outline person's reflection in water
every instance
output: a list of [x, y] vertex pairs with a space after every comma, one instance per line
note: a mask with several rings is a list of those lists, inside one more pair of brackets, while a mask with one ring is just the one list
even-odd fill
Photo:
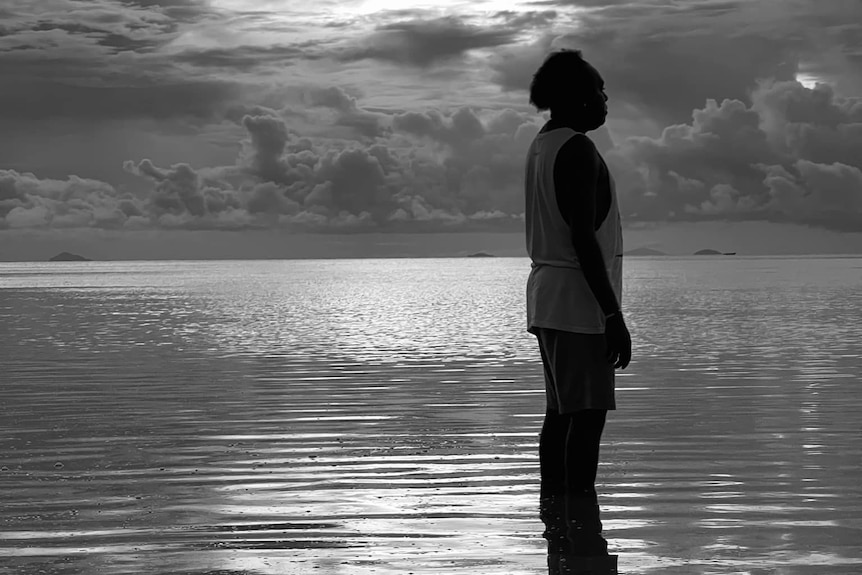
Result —
[[[554, 446], [553, 437], [566, 437], [566, 433], [562, 432], [555, 436], [547, 424], [543, 429], [543, 440], [539, 446], [546, 448], [540, 451], [542, 473], [540, 503], [540, 516], [545, 526], [543, 537], [547, 540], [549, 575], [580, 573], [595, 575], [604, 574], [616, 574], [616, 556], [608, 555], [608, 544], [603, 536], [596, 490], [592, 487], [582, 487], [590, 481], [590, 468], [594, 484], [598, 452], [597, 448], [606, 411], [600, 410], [586, 410], [579, 420], [577, 415], [572, 420], [575, 424], [568, 429], [578, 437], [578, 447], [566, 454], [568, 459], [581, 464], [567, 470], [558, 451], [555, 455], [551, 450]], [[573, 475], [574, 480], [568, 483], [560, 478]]]
[[622, 229], [614, 184], [608, 168], [586, 133], [603, 125], [607, 114], [603, 77], [575, 51], [565, 50], [550, 54], [534, 76], [530, 88], [530, 101], [540, 110], [551, 110], [551, 118], [533, 140], [528, 153], [525, 179], [527, 246], [532, 268], [527, 284], [527, 330], [536, 336], [544, 368], [547, 407], [539, 445], [541, 476], [540, 515], [545, 526], [550, 574], [616, 573], [616, 556], [610, 556], [602, 532], [595, 484], [601, 438], [608, 410], [615, 410], [614, 369], [627, 367], [631, 356], [631, 339], [621, 313], [622, 275]]

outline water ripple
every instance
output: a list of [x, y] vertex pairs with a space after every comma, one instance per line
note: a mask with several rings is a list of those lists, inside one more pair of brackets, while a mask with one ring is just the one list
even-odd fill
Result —
[[[436, 261], [86, 263], [83, 268], [0, 265], [0, 383], [0, 573], [171, 574], [535, 574], [546, 572], [538, 509], [537, 438], [544, 406], [541, 368], [534, 340], [522, 331], [524, 261]], [[841, 261], [739, 260], [642, 260], [627, 266], [626, 305], [636, 343], [634, 363], [617, 377], [619, 410], [609, 416], [598, 478], [605, 530], [623, 573], [700, 574], [738, 573], [829, 574], [862, 572], [862, 429], [859, 425], [862, 326], [848, 320], [848, 309], [862, 310], [862, 279]]]

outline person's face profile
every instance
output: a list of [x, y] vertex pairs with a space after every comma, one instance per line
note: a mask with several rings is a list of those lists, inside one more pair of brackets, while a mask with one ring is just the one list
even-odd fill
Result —
[[608, 111], [607, 104], [608, 98], [605, 89], [604, 81], [599, 72], [590, 66], [590, 75], [592, 82], [586, 93], [585, 104], [586, 111], [596, 128], [604, 124]]
[[585, 77], [582, 69], [580, 72], [580, 82], [582, 87], [572, 97], [571, 101], [572, 111], [583, 119], [587, 129], [591, 130], [596, 129], [604, 124], [608, 113], [607, 103], [608, 99], [605, 89], [603, 77], [591, 65], [587, 64], [588, 72]]

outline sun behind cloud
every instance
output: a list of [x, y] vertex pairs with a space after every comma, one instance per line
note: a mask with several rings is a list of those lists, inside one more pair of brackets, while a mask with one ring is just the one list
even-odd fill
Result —
[[802, 72], [798, 72], [795, 77], [796, 81], [803, 85], [806, 89], [814, 89], [818, 83], [823, 83], [822, 79], [812, 74]]

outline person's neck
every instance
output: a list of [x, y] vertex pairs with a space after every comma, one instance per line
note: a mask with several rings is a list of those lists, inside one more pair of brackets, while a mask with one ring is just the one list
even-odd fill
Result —
[[548, 125], [549, 129], [553, 129], [557, 128], [566, 127], [570, 128], [577, 132], [585, 133], [591, 129], [586, 126], [587, 122], [582, 118], [576, 116], [559, 114], [551, 115]]

